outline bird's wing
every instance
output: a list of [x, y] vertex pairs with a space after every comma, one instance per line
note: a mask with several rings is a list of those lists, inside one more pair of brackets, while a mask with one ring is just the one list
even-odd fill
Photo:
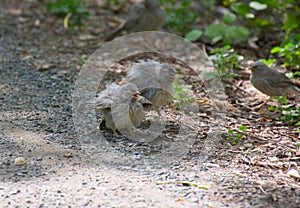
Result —
[[116, 126], [116, 128], [120, 130], [123, 129], [129, 128], [131, 123], [129, 113], [129, 106], [130, 105], [122, 103], [124, 104], [113, 105], [111, 109], [111, 113], [114, 120], [114, 122]]
[[127, 74], [127, 80], [132, 83], [136, 84], [138, 88], [140, 91], [151, 86], [156, 85], [157, 79], [156, 81], [155, 70], [155, 66], [154, 66], [147, 64], [141, 63], [137, 63], [139, 64], [136, 64], [130, 68]]
[[275, 87], [288, 87], [292, 85], [293, 85], [293, 83], [285, 74], [281, 73], [276, 70], [272, 68], [271, 69], [276, 76], [273, 76], [269, 78], [273, 81], [269, 84], [273, 83], [271, 84]]
[[[150, 101], [146, 98], [142, 96], [138, 96], [140, 97], [137, 99], [137, 105], [142, 105], [145, 109], [149, 109], [152, 105], [152, 102]], [[142, 92], [141, 92], [142, 94], [144, 93]]]
[[150, 101], [146, 98], [142, 96], [139, 96], [138, 100], [137, 98], [137, 102], [143, 104], [141, 105], [147, 104], [151, 105], [152, 104], [151, 101]]

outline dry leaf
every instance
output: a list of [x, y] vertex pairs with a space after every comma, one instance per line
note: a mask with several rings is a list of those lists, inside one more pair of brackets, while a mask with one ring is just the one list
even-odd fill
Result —
[[178, 201], [176, 202], [184, 203], [185, 201], [185, 199], [184, 198], [180, 198], [176, 200]]

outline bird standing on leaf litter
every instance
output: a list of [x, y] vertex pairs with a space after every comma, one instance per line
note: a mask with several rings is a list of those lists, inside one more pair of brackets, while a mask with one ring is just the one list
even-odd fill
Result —
[[175, 94], [173, 83], [174, 82], [176, 73], [173, 67], [165, 63], [161, 64], [155, 61], [148, 61], [144, 62], [141, 62], [134, 65], [128, 70], [126, 78], [128, 82], [133, 83], [137, 86], [142, 96], [146, 98], [152, 103], [152, 107], [157, 108], [167, 103], [168, 101], [172, 101]]
[[134, 32], [147, 31], [152, 31], [159, 30], [164, 26], [165, 22], [165, 12], [164, 8], [160, 6], [158, 0], [145, 0], [144, 3], [135, 3], [130, 9], [129, 14], [127, 19], [122, 23], [113, 31], [111, 33], [108, 37], [105, 38], [106, 41], [109, 41], [113, 39], [119, 35], [122, 31], [126, 31], [130, 33]]
[[[300, 88], [295, 85], [291, 80], [282, 73], [273, 68], [268, 67], [268, 66], [260, 61], [255, 61], [257, 62], [252, 63], [249, 68], [252, 72], [250, 78], [250, 80], [253, 86], [261, 92], [269, 96], [275, 96], [300, 95]], [[270, 99], [269, 97], [269, 99], [259, 106], [259, 108], [260, 108], [266, 104]]]
[[250, 65], [250, 69], [252, 72], [250, 79], [251, 82], [254, 87], [263, 93], [270, 96], [282, 96], [299, 94], [300, 92], [300, 88], [295, 85], [291, 80], [282, 73], [278, 72], [275, 68], [270, 68], [265, 64], [259, 61], [256, 61]]

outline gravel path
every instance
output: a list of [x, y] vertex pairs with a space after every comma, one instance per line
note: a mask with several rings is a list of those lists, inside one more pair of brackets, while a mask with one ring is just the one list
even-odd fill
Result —
[[[7, 125], [5, 127], [1, 121], [1, 126], [5, 128], [4, 132], [6, 140], [1, 139], [1, 156], [5, 155], [5, 164], [1, 165], [1, 183], [0, 187], [1, 207], [184, 207], [190, 203], [179, 203], [174, 200], [174, 193], [163, 190], [148, 178], [145, 176], [140, 176], [124, 171], [112, 171], [96, 165], [86, 156], [66, 148], [59, 144], [46, 140], [47, 136], [28, 131]], [[27, 162], [26, 166], [15, 166], [12, 161], [15, 156], [22, 156], [26, 158]]]

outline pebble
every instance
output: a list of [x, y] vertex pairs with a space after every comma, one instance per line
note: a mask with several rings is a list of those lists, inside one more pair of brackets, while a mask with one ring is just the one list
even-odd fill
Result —
[[14, 162], [15, 165], [17, 166], [21, 166], [25, 164], [26, 164], [26, 159], [23, 157], [17, 157]]
[[38, 156], [36, 160], [38, 161], [42, 161], [42, 156]]
[[189, 198], [189, 202], [190, 201], [194, 203], [198, 203], [199, 202], [198, 198], [194, 197], [190, 197], [192, 198]]

